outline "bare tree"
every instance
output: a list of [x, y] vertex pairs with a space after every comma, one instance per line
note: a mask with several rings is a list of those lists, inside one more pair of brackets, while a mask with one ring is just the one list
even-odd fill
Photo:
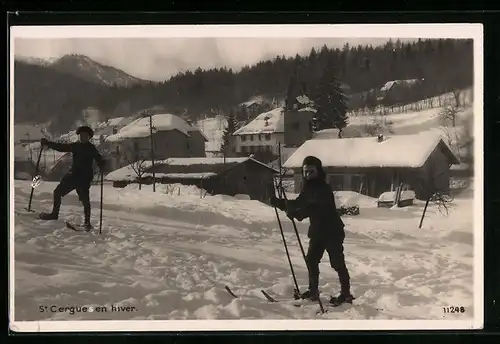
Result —
[[145, 154], [141, 154], [141, 151], [138, 149], [124, 149], [124, 153], [123, 156], [125, 160], [129, 163], [129, 167], [133, 170], [136, 175], [140, 191], [142, 188], [142, 179], [147, 170], [151, 167], [150, 163], [150, 159]]
[[427, 196], [426, 202], [424, 207], [419, 226], [421, 228], [425, 217], [426, 211], [430, 202], [434, 202], [438, 207], [439, 211], [448, 215], [448, 210], [453, 201], [453, 198], [446, 189], [445, 184], [450, 185], [444, 173], [436, 169], [431, 168], [428, 172], [427, 178], [428, 179], [424, 180], [423, 186]]
[[460, 89], [454, 89], [452, 92], [455, 102], [455, 104], [459, 109], [460, 105], [460, 100], [462, 92]]
[[448, 101], [447, 103], [446, 101], [444, 108], [439, 114], [444, 123], [445, 122], [449, 120], [453, 121], [452, 122], [452, 127], [456, 127], [457, 116], [459, 112], [459, 108], [458, 104], [454, 101]]

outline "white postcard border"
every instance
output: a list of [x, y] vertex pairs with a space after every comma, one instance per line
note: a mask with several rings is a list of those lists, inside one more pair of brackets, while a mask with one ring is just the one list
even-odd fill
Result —
[[186, 25], [158, 26], [141, 25], [125, 26], [23, 26], [11, 27], [10, 45], [10, 133], [14, 132], [13, 115], [14, 95], [13, 90], [14, 38], [81, 38], [85, 37], [104, 38], [145, 38], [176, 37], [180, 38], [201, 37], [238, 37], [295, 38], [300, 37], [379, 38], [474, 38], [474, 147], [475, 153], [474, 192], [474, 316], [472, 320], [326, 320], [319, 319], [307, 320], [161, 320], [93, 321], [15, 321], [14, 302], [15, 298], [14, 275], [15, 270], [14, 223], [14, 213], [13, 209], [15, 188], [13, 180], [14, 162], [14, 137], [10, 135], [10, 159], [9, 164], [11, 176], [10, 190], [9, 269], [9, 315], [10, 330], [18, 332], [50, 332], [97, 331], [101, 332], [120, 331], [236, 331], [325, 330], [437, 330], [481, 329], [484, 323], [483, 236], [483, 59], [483, 28], [481, 24], [356, 24], [334, 25]]

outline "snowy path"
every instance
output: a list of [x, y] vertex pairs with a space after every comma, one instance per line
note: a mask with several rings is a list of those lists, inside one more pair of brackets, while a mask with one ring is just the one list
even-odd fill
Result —
[[[74, 193], [64, 197], [60, 220], [43, 222], [22, 210], [27, 204], [30, 190], [27, 182], [16, 181], [15, 254], [15, 320], [69, 319], [73, 320], [186, 319], [302, 319], [319, 317], [341, 319], [467, 319], [473, 316], [472, 204], [470, 199], [457, 199], [449, 217], [441, 216], [436, 207], [430, 207], [422, 229], [417, 228], [422, 209], [420, 204], [410, 208], [392, 210], [372, 208], [361, 209], [361, 216], [344, 218], [347, 228], [345, 254], [352, 281], [352, 291], [356, 297], [355, 306], [342, 306], [322, 316], [316, 315], [318, 305], [298, 308], [286, 303], [269, 304], [260, 293], [261, 288], [282, 299], [291, 296], [292, 283], [288, 265], [273, 209], [257, 202], [220, 197], [171, 196], [146, 190], [114, 189], [106, 185], [103, 234], [99, 236], [66, 230], [62, 219], [83, 212]], [[307, 272], [290, 221], [281, 215], [298, 280], [302, 291], [307, 285]], [[325, 294], [338, 293], [338, 280], [325, 255], [321, 264], [320, 288]], [[108, 312], [78, 313], [40, 311], [40, 306], [108, 306]], [[34, 208], [43, 211], [50, 209], [53, 184], [44, 182], [35, 192]], [[92, 187], [93, 221], [97, 232], [99, 213], [99, 189]], [[442, 306], [465, 306], [465, 314], [444, 314]], [[111, 312], [111, 305], [136, 307], [132, 312]], [[307, 249], [306, 222], [298, 224], [303, 244]], [[243, 298], [234, 299], [223, 289], [226, 284]]]

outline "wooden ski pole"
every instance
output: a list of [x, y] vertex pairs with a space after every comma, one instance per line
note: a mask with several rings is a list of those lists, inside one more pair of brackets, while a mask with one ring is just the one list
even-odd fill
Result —
[[35, 176], [33, 176], [32, 181], [32, 185], [29, 202], [27, 210], [30, 212], [32, 211], [31, 208], [32, 200], [35, 187], [35, 178], [38, 177], [40, 160], [42, 155], [43, 147], [44, 146], [40, 145], [40, 149], [36, 165], [35, 172]]

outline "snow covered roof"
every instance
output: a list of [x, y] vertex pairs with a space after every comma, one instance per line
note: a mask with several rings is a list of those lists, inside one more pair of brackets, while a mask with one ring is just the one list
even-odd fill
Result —
[[249, 107], [255, 104], [255, 105], [259, 105], [263, 103], [264, 101], [264, 97], [262, 96], [256, 96], [254, 97], [253, 97], [249, 100], [240, 104], [240, 106]]
[[246, 125], [239, 129], [235, 131], [233, 135], [257, 134], [264, 133], [273, 133], [278, 132], [280, 133], [284, 132], [284, 110], [281, 106], [277, 108], [272, 110], [271, 111], [259, 114], [256, 118]]
[[406, 80], [394, 80], [386, 82], [382, 88], [379, 90], [383, 92], [388, 91], [395, 85], [398, 84], [413, 84], [419, 81], [419, 79], [410, 79]]
[[[205, 173], [155, 173], [155, 178], [160, 178], [179, 179], [207, 179], [215, 176], [218, 174], [211, 172], [207, 172]], [[152, 177], [153, 173], [146, 173], [145, 172], [144, 177]]]
[[[185, 121], [179, 117], [171, 114], [154, 114], [152, 118], [153, 127], [156, 128], [156, 132], [161, 131], [177, 130], [189, 137], [189, 132], [199, 132], [204, 136], [198, 128], [190, 125]], [[107, 137], [105, 141], [112, 142], [121, 141], [127, 139], [148, 137], [150, 134], [149, 121], [149, 117], [140, 117], [130, 123], [122, 128], [115, 134]]]
[[237, 164], [245, 162], [251, 160], [257, 163], [265, 166], [269, 168], [269, 166], [259, 161], [249, 157], [225, 157], [225, 161], [223, 157], [203, 157], [199, 158], [193, 157], [194, 158], [186, 157], [181, 157], [179, 158], [170, 158], [161, 161], [155, 162], [155, 166], [156, 165], [164, 164], [172, 166], [179, 166], [202, 165], [215, 165], [224, 163], [229, 164]]
[[317, 156], [323, 163], [324, 167], [394, 167], [417, 168], [421, 167], [427, 160], [436, 147], [440, 145], [442, 150], [448, 157], [451, 164], [458, 164], [460, 161], [453, 153], [439, 135], [431, 132], [424, 132], [419, 134], [409, 135], [396, 135], [384, 138], [383, 142], [378, 142], [377, 137], [350, 138], [336, 139], [308, 140], [301, 146], [294, 153], [283, 165], [286, 168], [299, 168], [302, 164], [303, 159], [309, 155]]
[[128, 124], [134, 120], [134, 118], [130, 117], [115, 117], [117, 118], [112, 118], [98, 124], [97, 127], [97, 128], [101, 128], [111, 126], [116, 127], [114, 126], [119, 126]]
[[[180, 158], [170, 158], [168, 159], [155, 161], [155, 176], [163, 173], [172, 174], [170, 173], [181, 174], [185, 174], [190, 172], [186, 171], [192, 167], [198, 167], [201, 165], [207, 165], [204, 171], [190, 171], [193, 173], [215, 173], [214, 168], [221, 164], [234, 165], [242, 163], [251, 160], [268, 168], [273, 170], [276, 174], [280, 172], [263, 163], [250, 157], [230, 158], [210, 158], [212, 157], [194, 158], [182, 157]], [[134, 171], [133, 164], [130, 164], [114, 171], [108, 174], [105, 179], [109, 181], [122, 181], [127, 180], [129, 181], [137, 179], [137, 175]], [[147, 173], [152, 172], [151, 169], [152, 166], [151, 161], [144, 161], [141, 169]], [[168, 172], [162, 171], [158, 171], [158, 168], [161, 168], [170, 170]]]

